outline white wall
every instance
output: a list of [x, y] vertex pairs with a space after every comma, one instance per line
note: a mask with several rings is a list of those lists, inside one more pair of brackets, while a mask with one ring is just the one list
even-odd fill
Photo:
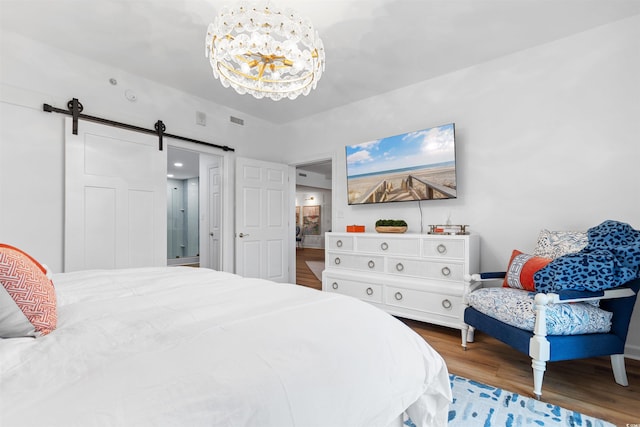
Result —
[[[410, 232], [420, 232], [421, 218], [417, 202], [359, 206], [347, 206], [344, 146], [448, 122], [456, 122], [458, 181], [458, 200], [422, 202], [423, 225], [443, 223], [450, 216], [453, 224], [470, 224], [470, 230], [481, 235], [481, 266], [484, 271], [504, 270], [513, 249], [533, 250], [539, 230], [585, 230], [609, 218], [625, 222], [640, 230], [640, 145], [638, 141], [640, 130], [640, 16], [631, 18], [551, 43], [514, 54], [324, 113], [289, 125], [284, 131], [289, 144], [286, 151], [290, 163], [325, 157], [326, 150], [333, 149], [337, 159], [334, 169], [334, 231], [343, 230], [347, 224], [365, 224], [370, 231], [378, 218], [404, 218], [408, 223]], [[640, 358], [640, 308], [637, 304], [627, 347], [629, 352]]]
[[[151, 129], [157, 120], [163, 120], [169, 133], [236, 148], [235, 154], [179, 141], [178, 144], [230, 157], [225, 177], [233, 177], [233, 159], [235, 155], [277, 161], [279, 139], [274, 136], [272, 144], [265, 144], [265, 135], [275, 134], [276, 128], [267, 122], [122, 71], [46, 46], [10, 32], [0, 30], [0, 50], [2, 54], [0, 65], [0, 241], [23, 248], [57, 272], [62, 271], [63, 262], [64, 152], [63, 114], [42, 112], [42, 103], [65, 109], [70, 98], [78, 98], [84, 107], [84, 113]], [[233, 255], [233, 185], [227, 179], [226, 201], [231, 210], [225, 213], [226, 229], [224, 251]], [[195, 125], [195, 111], [207, 113], [207, 127]], [[230, 123], [229, 115], [245, 118], [245, 127]], [[138, 98], [136, 102], [127, 101], [123, 93], [128, 89], [133, 90]], [[225, 270], [233, 269], [233, 256], [225, 258]], [[109, 84], [110, 77], [118, 80], [118, 86]], [[212, 76], [212, 84], [219, 84]]]

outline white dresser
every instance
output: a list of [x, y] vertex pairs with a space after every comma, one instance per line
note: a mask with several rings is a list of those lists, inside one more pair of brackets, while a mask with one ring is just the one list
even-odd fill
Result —
[[463, 330], [463, 296], [465, 289], [464, 275], [479, 272], [479, 235], [384, 234], [380, 233], [325, 233], [325, 269], [323, 273], [323, 291], [340, 293], [360, 298], [394, 315]]

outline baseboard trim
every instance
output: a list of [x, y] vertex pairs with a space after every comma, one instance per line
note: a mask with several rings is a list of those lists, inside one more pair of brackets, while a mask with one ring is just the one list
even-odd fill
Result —
[[625, 348], [625, 357], [630, 359], [639, 360], [640, 360], [640, 346], [632, 345], [626, 345]]

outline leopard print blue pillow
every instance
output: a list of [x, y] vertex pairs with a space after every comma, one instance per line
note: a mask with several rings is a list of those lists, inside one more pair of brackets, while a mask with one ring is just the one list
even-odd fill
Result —
[[557, 292], [565, 289], [598, 291], [617, 287], [640, 276], [640, 231], [634, 229], [627, 224], [614, 221], [606, 221], [601, 224], [588, 230], [588, 236], [589, 242], [585, 248], [577, 253], [561, 256], [534, 274], [534, 280], [537, 292]]

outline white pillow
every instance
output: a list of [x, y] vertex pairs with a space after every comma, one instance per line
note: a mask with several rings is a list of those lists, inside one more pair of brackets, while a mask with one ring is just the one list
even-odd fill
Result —
[[539, 234], [536, 247], [534, 251], [533, 255], [548, 258], [554, 259], [564, 255], [577, 252], [583, 249], [588, 243], [588, 237], [587, 232], [573, 231], [550, 231], [543, 228]]

